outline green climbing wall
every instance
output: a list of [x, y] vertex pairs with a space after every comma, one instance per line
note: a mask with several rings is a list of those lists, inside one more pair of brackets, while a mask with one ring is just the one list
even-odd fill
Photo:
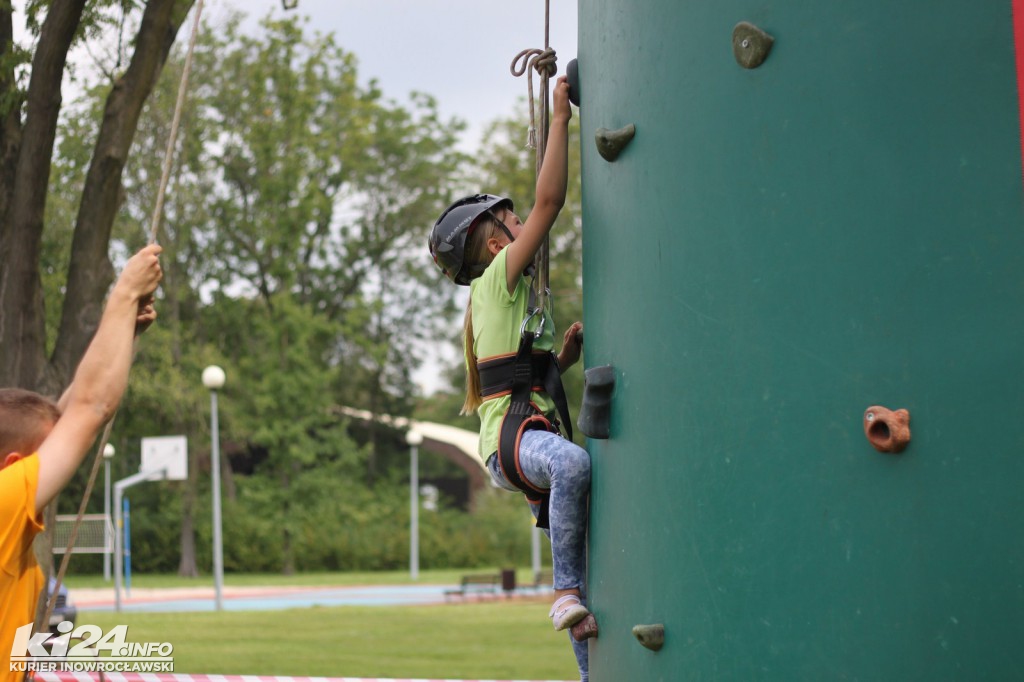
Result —
[[[1011, 680], [1024, 676], [1024, 192], [1010, 0], [811, 2], [796, 1], [588, 0], [579, 4], [583, 147], [586, 365], [614, 365], [616, 381], [610, 439], [589, 441], [594, 463], [590, 557], [590, 598], [602, 632], [590, 646], [593, 682], [648, 680]], [[913, 440], [903, 454], [879, 454], [865, 439], [861, 416], [873, 404], [910, 410]], [[739, 21], [750, 21], [776, 38], [771, 54], [759, 69], [743, 69], [732, 56], [732, 30]], [[637, 136], [614, 163], [599, 157], [592, 136], [633, 123]], [[658, 653], [641, 647], [630, 632], [634, 624], [664, 623], [666, 643]]]

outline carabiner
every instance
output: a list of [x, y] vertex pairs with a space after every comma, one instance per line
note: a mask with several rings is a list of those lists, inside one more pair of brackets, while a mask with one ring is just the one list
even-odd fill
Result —
[[542, 336], [546, 319], [542, 308], [533, 308], [524, 320], [521, 326], [520, 333], [521, 338], [525, 339], [528, 333], [527, 329], [528, 325], [533, 318], [539, 314], [540, 314], [540, 320], [535, 332], [532, 332], [536, 341], [538, 339]]

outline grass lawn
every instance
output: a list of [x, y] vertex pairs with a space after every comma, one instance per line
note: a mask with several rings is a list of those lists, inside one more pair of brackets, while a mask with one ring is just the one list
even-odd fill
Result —
[[579, 679], [567, 634], [554, 632], [547, 617], [547, 599], [537, 601], [490, 602], [398, 607], [324, 607], [275, 611], [157, 614], [82, 612], [78, 622], [97, 624], [105, 631], [119, 624], [128, 625], [128, 642], [168, 642], [173, 645], [174, 673], [357, 677], [568, 680]]

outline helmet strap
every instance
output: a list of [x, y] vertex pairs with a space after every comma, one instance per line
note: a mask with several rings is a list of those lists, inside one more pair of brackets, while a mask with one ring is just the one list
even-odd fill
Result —
[[508, 238], [510, 242], [514, 241], [515, 239], [510, 230], [492, 211], [488, 210], [487, 212], [490, 216], [498, 225], [504, 232]]

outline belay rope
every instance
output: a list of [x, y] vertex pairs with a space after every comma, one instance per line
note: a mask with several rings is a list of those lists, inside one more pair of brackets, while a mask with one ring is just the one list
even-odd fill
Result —
[[[180, 123], [194, 52], [199, 30], [204, 0], [197, 0], [194, 20], [180, 83], [166, 151], [163, 164], [162, 174], [150, 227], [149, 244], [156, 243], [163, 214], [164, 199], [173, 161], [176, 138]], [[68, 543], [55, 579], [55, 583], [43, 614], [35, 620], [33, 634], [40, 632], [49, 621], [55, 607], [57, 599], [77, 537], [78, 531], [87, 507], [103, 458], [102, 454], [108, 442], [116, 414], [105, 425], [99, 442], [85, 491], [69, 535]], [[26, 671], [26, 682], [31, 682], [34, 676], [34, 671]], [[133, 353], [138, 349], [138, 338], [136, 336]]]
[[[557, 72], [555, 53], [550, 47], [550, 0], [545, 0], [545, 22], [544, 49], [531, 48], [521, 51], [513, 60], [510, 66], [510, 71], [515, 78], [527, 74], [530, 123], [527, 146], [536, 152], [535, 173], [539, 177], [546, 149], [549, 126], [549, 95], [548, 88], [549, 78]], [[546, 234], [544, 239], [534, 258], [534, 287], [536, 298], [536, 304], [540, 310], [544, 311], [550, 294], [549, 287], [549, 240]], [[532, 74], [531, 68], [540, 74], [540, 99], [539, 126], [535, 113]]]
[[[568, 439], [572, 439], [571, 423], [557, 360], [551, 351], [533, 351], [533, 343], [544, 333], [546, 313], [549, 309], [549, 240], [546, 234], [534, 258], [532, 283], [526, 317], [522, 323], [518, 350], [515, 354], [486, 358], [478, 363], [483, 397], [509, 394], [509, 405], [501, 421], [497, 454], [498, 464], [507, 481], [523, 492], [531, 503], [538, 504], [537, 527], [549, 528], [548, 511], [550, 492], [531, 483], [524, 474], [519, 464], [519, 450], [522, 436], [527, 430], [541, 429], [560, 433], [560, 427], [565, 429]], [[514, 77], [527, 75], [530, 122], [527, 146], [536, 151], [536, 175], [539, 180], [546, 150], [549, 127], [549, 79], [556, 73], [555, 54], [549, 44], [550, 12], [549, 0], [545, 0], [545, 24], [544, 49], [525, 49], [513, 59], [510, 70]], [[550, 421], [531, 400], [533, 391], [544, 391], [554, 403], [558, 418]], [[535, 111], [531, 68], [540, 74], [541, 103], [539, 117]], [[535, 330], [531, 331], [528, 326], [537, 317]]]

